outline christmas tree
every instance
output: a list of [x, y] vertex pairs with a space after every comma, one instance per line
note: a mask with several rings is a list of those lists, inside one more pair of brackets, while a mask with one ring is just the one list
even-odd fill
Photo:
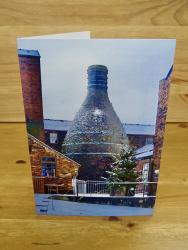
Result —
[[118, 182], [136, 182], [138, 178], [138, 174], [136, 172], [136, 168], [137, 164], [135, 156], [135, 149], [129, 146], [124, 146], [121, 151], [119, 155], [114, 157], [113, 162], [110, 167], [110, 169], [106, 171], [106, 176], [101, 178], [104, 180], [108, 182], [110, 190], [114, 192], [120, 191], [124, 193], [124, 195], [134, 195], [134, 191], [136, 186], [135, 184], [129, 184], [125, 185], [121, 184], [118, 184]]

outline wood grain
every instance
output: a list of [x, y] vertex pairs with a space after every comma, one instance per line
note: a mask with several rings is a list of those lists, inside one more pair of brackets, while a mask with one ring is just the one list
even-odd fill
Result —
[[33, 194], [26, 135], [25, 128], [25, 124], [1, 123], [0, 128], [1, 147], [0, 154], [0, 174], [1, 178], [0, 187], [1, 192], [0, 199], [0, 249], [6, 250], [23, 249], [55, 249], [100, 249], [140, 249], [161, 249], [180, 249], [182, 250], [187, 249], [188, 243], [188, 173], [187, 168], [188, 156], [187, 152], [188, 144], [188, 123], [168, 124], [166, 130], [164, 152], [162, 156], [162, 162], [156, 209], [154, 216], [149, 217], [55, 217], [35, 216]]
[[150, 1], [136, 0], [107, 0], [103, 1], [97, 0], [93, 1], [87, 0], [44, 0], [46, 1], [39, 0], [35, 1], [25, 0], [11, 0], [7, 1], [0, 1], [0, 7], [1, 25], [79, 25], [91, 25], [89, 24], [99, 25], [103, 24], [109, 26], [114, 25], [162, 25], [171, 25], [176, 26], [188, 24], [188, 4], [186, 0], [166, 0], [156, 1], [148, 0]]
[[43, 34], [57, 33], [91, 30], [93, 37], [110, 38], [122, 38], [120, 37], [129, 38], [177, 38], [177, 47], [175, 61], [175, 69], [173, 75], [172, 86], [170, 96], [168, 118], [167, 117], [168, 122], [188, 122], [188, 111], [187, 113], [188, 105], [188, 27], [156, 26], [155, 27], [149, 26], [87, 26], [24, 26], [1, 26], [0, 29], [0, 86], [1, 90], [0, 95], [0, 122], [13, 122], [24, 121], [24, 116], [19, 73], [18, 62], [16, 52], [16, 38], [19, 37]]

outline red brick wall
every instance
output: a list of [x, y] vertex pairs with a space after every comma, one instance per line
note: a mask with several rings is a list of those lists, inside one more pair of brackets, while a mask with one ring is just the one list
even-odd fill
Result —
[[155, 169], [159, 169], [160, 167], [160, 162], [162, 149], [163, 143], [165, 126], [167, 113], [168, 99], [170, 83], [170, 79], [169, 78], [166, 80], [161, 80], [159, 86], [158, 106], [157, 114], [156, 127], [154, 142], [154, 163]]
[[53, 150], [46, 148], [40, 144], [40, 143], [33, 139], [29, 138], [30, 154], [31, 165], [32, 175], [34, 177], [41, 177], [42, 175], [42, 157], [47, 157], [47, 156], [56, 158], [55, 159], [56, 165], [56, 177], [44, 177], [42, 179], [44, 178], [44, 184], [51, 183], [61, 184], [59, 182], [65, 183], [65, 187], [66, 191], [70, 191], [72, 188], [72, 178], [76, 177], [79, 168], [79, 164], [76, 163], [69, 159], [59, 155]]
[[20, 67], [20, 71], [22, 86], [23, 96], [25, 108], [26, 119], [37, 121], [39, 121], [43, 120], [43, 115], [42, 96], [41, 83], [40, 62], [40, 57], [21, 57], [20, 55], [19, 59]]
[[45, 157], [49, 156], [50, 157], [54, 157], [56, 162], [56, 176], [58, 176], [65, 173], [71, 173], [72, 177], [76, 176], [79, 166], [80, 165], [74, 162], [70, 159], [70, 160], [62, 156], [60, 156], [54, 151], [44, 147], [34, 140], [30, 138], [29, 140], [30, 150], [30, 154], [32, 171], [32, 175], [35, 176], [41, 176], [42, 174], [42, 164], [41, 160], [45, 155]]
[[150, 138], [154, 139], [152, 138], [155, 136], [149, 135], [128, 135], [129, 142], [130, 146], [132, 146], [138, 148], [142, 147], [146, 145], [146, 140]]
[[[43, 114], [42, 95], [41, 82], [40, 61], [40, 57], [24, 56], [19, 56], [20, 72], [22, 86], [22, 90], [24, 103], [25, 114], [27, 125], [28, 132], [32, 134], [39, 139], [44, 141], [43, 120]], [[33, 129], [33, 134], [32, 132]]]

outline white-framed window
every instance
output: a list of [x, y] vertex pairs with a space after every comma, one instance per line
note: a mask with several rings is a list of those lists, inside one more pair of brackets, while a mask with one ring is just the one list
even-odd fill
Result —
[[53, 132], [51, 133], [50, 134], [50, 143], [52, 144], [56, 144], [58, 142], [58, 138], [57, 133]]
[[49, 176], [47, 177], [51, 176], [52, 177], [56, 175], [56, 162], [54, 157], [44, 156], [46, 157], [42, 157], [42, 176]]
[[149, 173], [149, 163], [144, 163], [143, 168], [142, 174], [142, 178], [143, 182], [147, 182], [148, 181]]

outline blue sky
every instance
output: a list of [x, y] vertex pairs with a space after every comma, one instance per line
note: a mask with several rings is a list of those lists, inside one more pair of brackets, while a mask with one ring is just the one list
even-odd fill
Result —
[[34, 49], [38, 50], [41, 56], [41, 65], [42, 85], [43, 101], [44, 117], [50, 119], [59, 119], [72, 120], [76, 112], [79, 108], [85, 97], [87, 92], [87, 67], [93, 64], [102, 64], [107, 66], [109, 71], [108, 78], [108, 89], [109, 97], [115, 110], [122, 122], [130, 123], [149, 124], [155, 124], [157, 105], [159, 81], [166, 76], [173, 63], [174, 57], [175, 43], [175, 39], [55, 39], [51, 38], [45, 39], [40, 38], [36, 39], [20, 39], [18, 42], [18, 48], [27, 49]]

